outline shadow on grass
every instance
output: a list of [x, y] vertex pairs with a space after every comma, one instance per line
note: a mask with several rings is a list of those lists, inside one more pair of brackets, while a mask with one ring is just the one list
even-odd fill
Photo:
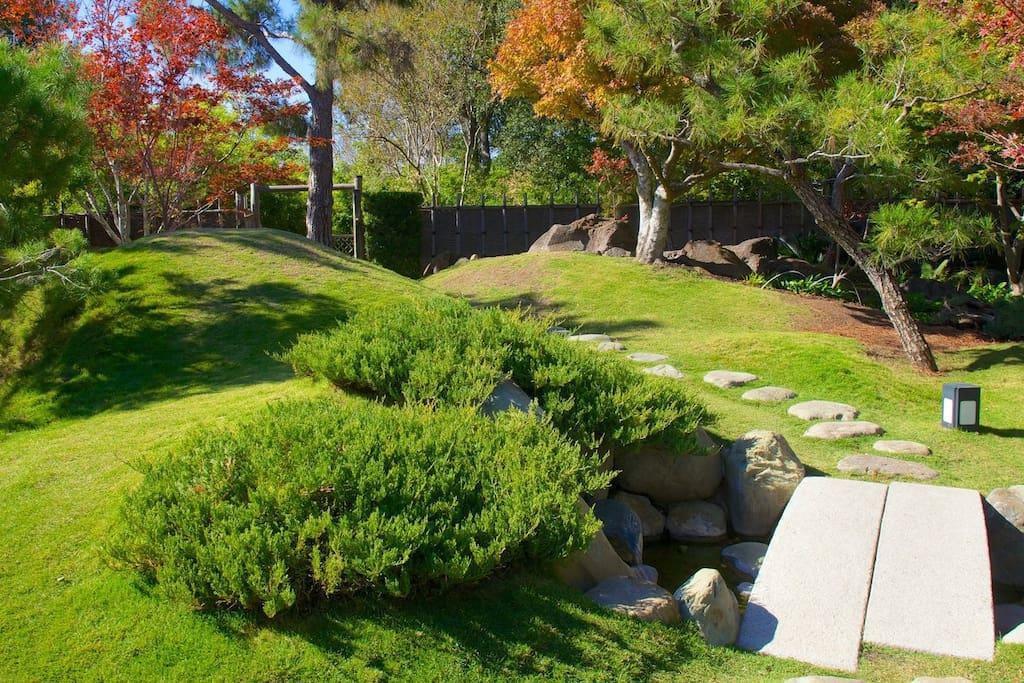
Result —
[[964, 350], [961, 354], [971, 359], [970, 363], [964, 369], [968, 371], [976, 371], [985, 370], [1000, 366], [1004, 367], [1024, 365], [1024, 344], [1016, 344], [1011, 346], [998, 348], [980, 348]]

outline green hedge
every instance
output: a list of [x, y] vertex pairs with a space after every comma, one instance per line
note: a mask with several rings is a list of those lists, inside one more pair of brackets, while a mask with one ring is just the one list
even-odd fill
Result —
[[186, 599], [198, 607], [222, 606], [261, 610], [269, 616], [318, 598], [370, 592], [402, 596], [420, 590], [436, 590], [483, 578], [499, 567], [518, 560], [552, 560], [586, 546], [598, 526], [592, 517], [579, 516], [576, 505], [581, 493], [606, 485], [609, 477], [597, 474], [598, 464], [544, 423], [522, 413], [505, 413], [493, 421], [466, 409], [432, 411], [421, 408], [396, 408], [355, 400], [348, 404], [325, 399], [278, 403], [234, 427], [207, 429], [194, 435], [168, 459], [144, 467], [143, 484], [126, 498], [110, 549], [112, 557], [154, 581], [165, 594]]
[[424, 301], [405, 302], [364, 310], [332, 331], [303, 336], [286, 356], [297, 372], [322, 377], [341, 387], [380, 397], [391, 403], [422, 403], [471, 407], [480, 406], [500, 380], [510, 378], [538, 402], [556, 428], [587, 449], [625, 449], [644, 441], [657, 441], [682, 449], [690, 444], [694, 429], [710, 420], [708, 412], [679, 383], [643, 374], [634, 365], [546, 332], [547, 325], [520, 312], [495, 309], [478, 310], [461, 301], [443, 296]]
[[366, 239], [367, 257], [372, 261], [408, 277], [418, 277], [422, 271], [420, 260], [421, 242], [421, 215], [422, 195], [415, 192], [403, 192], [384, 191], [363, 193], [363, 207]]

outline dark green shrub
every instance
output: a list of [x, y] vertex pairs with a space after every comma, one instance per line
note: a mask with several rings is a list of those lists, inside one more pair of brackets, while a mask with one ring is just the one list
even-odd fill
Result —
[[420, 262], [421, 240], [421, 223], [420, 208], [422, 204], [422, 195], [415, 192], [404, 192], [385, 191], [363, 193], [363, 205], [366, 239], [367, 257], [376, 263], [408, 277], [418, 277], [422, 270]]
[[[306, 235], [306, 214], [307, 194], [303, 192], [263, 192], [260, 198], [261, 223], [263, 227], [282, 230], [302, 235]], [[352, 234], [352, 200], [350, 191], [335, 191], [334, 196], [334, 205], [332, 215], [332, 233], [337, 234]]]
[[360, 312], [333, 331], [303, 336], [287, 356], [297, 372], [322, 377], [339, 386], [400, 403], [430, 403], [472, 407], [480, 405], [500, 380], [510, 377], [540, 404], [556, 428], [586, 448], [617, 449], [652, 440], [683, 446], [696, 427], [710, 419], [703, 406], [691, 398], [678, 383], [648, 376], [629, 364], [546, 332], [547, 325], [520, 312], [493, 309], [477, 310], [462, 302], [441, 296], [428, 301], [405, 302]]
[[597, 526], [593, 519], [578, 514], [577, 501], [582, 492], [606, 485], [608, 476], [597, 474], [598, 464], [544, 423], [523, 413], [506, 413], [491, 421], [465, 409], [432, 411], [419, 407], [394, 408], [372, 403], [320, 400], [279, 403], [232, 428], [209, 429], [195, 434], [169, 459], [145, 467], [142, 485], [126, 498], [111, 548], [112, 557], [156, 581], [166, 594], [186, 598], [201, 608], [219, 605], [263, 610], [269, 616], [316, 598], [371, 592], [402, 596], [416, 591], [435, 590], [483, 578], [500, 566], [523, 559], [550, 560], [586, 546]]

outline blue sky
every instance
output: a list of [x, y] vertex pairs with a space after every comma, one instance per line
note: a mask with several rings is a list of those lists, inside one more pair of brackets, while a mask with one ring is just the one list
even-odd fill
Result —
[[[274, 41], [275, 46], [288, 61], [308, 80], [313, 81], [313, 63], [307, 52], [286, 39]], [[279, 0], [282, 11], [289, 13], [294, 16], [298, 9], [297, 0]], [[277, 67], [273, 66], [268, 72], [271, 77], [282, 78], [286, 75]]]

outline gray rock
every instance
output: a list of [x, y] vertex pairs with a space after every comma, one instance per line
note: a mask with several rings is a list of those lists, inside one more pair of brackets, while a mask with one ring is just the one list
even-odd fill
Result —
[[738, 636], [740, 617], [737, 600], [718, 571], [714, 569], [705, 568], [699, 570], [677, 589], [673, 595], [678, 605], [679, 612], [683, 620], [691, 620], [695, 622], [704, 640], [711, 646], [728, 646], [733, 644]]
[[589, 333], [587, 334], [581, 334], [571, 335], [566, 337], [569, 341], [591, 343], [610, 342], [614, 340], [609, 336], [605, 334], [599, 334]]
[[570, 332], [568, 329], [560, 326], [552, 326], [547, 329], [547, 333], [557, 336], [561, 336], [565, 337], [569, 336]]
[[601, 352], [620, 352], [625, 350], [626, 348], [623, 343], [616, 341], [605, 341], [597, 344], [596, 349]]
[[635, 567], [634, 570], [636, 577], [641, 580], [657, 584], [659, 575], [657, 569], [650, 565], [642, 564]]
[[898, 440], [879, 440], [874, 443], [873, 447], [876, 451], [895, 454], [926, 456], [931, 454], [930, 448], [923, 444], [914, 441]]
[[770, 386], [765, 386], [749, 390], [742, 394], [741, 399], [749, 401], [760, 402], [781, 402], [797, 397], [797, 393], [787, 388]]
[[746, 240], [736, 245], [727, 245], [725, 248], [734, 253], [755, 273], [764, 274], [769, 271], [770, 263], [777, 258], [777, 247], [774, 237], [759, 237]]
[[594, 514], [602, 523], [603, 530], [609, 541], [625, 562], [631, 565], [642, 564], [643, 544], [644, 537], [642, 523], [639, 517], [628, 505], [619, 500], [607, 499], [596, 501], [593, 507]]
[[636, 246], [636, 230], [630, 230], [628, 222], [602, 217], [595, 214], [590, 214], [568, 224], [554, 224], [530, 246], [529, 253], [567, 251], [586, 251], [601, 254], [615, 248], [628, 252]]
[[664, 532], [666, 520], [665, 515], [653, 505], [649, 499], [645, 496], [622, 491], [612, 494], [611, 499], [624, 503], [631, 508], [641, 521], [644, 538], [651, 541], [660, 539]]
[[993, 489], [986, 498], [984, 506], [993, 581], [1020, 589], [1024, 587], [1024, 484], [1010, 487]]
[[759, 572], [768, 548], [768, 544], [757, 542], [748, 541], [729, 545], [722, 549], [721, 556], [722, 562], [737, 574], [753, 581], [757, 578]]
[[868, 454], [855, 454], [846, 457], [839, 461], [836, 468], [841, 472], [899, 477], [906, 477], [923, 480], [933, 479], [938, 476], [938, 472], [933, 469], [922, 464], [887, 457]]
[[484, 415], [491, 416], [510, 410], [517, 410], [523, 412], [529, 412], [542, 416], [545, 412], [533, 402], [532, 398], [527, 394], [516, 384], [510, 380], [503, 380], [479, 408]]
[[634, 578], [615, 577], [604, 581], [585, 593], [585, 596], [600, 606], [643, 621], [658, 621], [668, 624], [677, 623], [681, 620], [678, 606], [671, 593], [655, 584]]
[[995, 628], [997, 636], [1005, 642], [1020, 644], [1024, 643], [1024, 605], [1016, 603], [998, 604], [994, 607]]
[[615, 483], [621, 488], [631, 492], [646, 495], [655, 503], [664, 506], [680, 501], [706, 499], [714, 494], [722, 478], [721, 448], [704, 430], [698, 429], [695, 434], [698, 446], [690, 452], [681, 452], [659, 445], [643, 445], [631, 452], [615, 455], [615, 469], [620, 470]]
[[758, 376], [748, 373], [717, 370], [706, 373], [703, 379], [705, 382], [724, 389], [732, 388], [744, 385], [757, 380]]
[[742, 536], [765, 537], [771, 533], [783, 510], [805, 473], [804, 467], [783, 436], [769, 431], [755, 429], [736, 440], [725, 456], [725, 475], [727, 491], [727, 502], [732, 525], [736, 532]]
[[661, 364], [644, 368], [642, 371], [647, 374], [673, 379], [681, 379], [685, 377], [683, 373], [673, 366], [669, 364]]
[[836, 420], [841, 421], [854, 420], [859, 416], [859, 411], [851, 405], [828, 401], [813, 400], [791, 405], [787, 411], [789, 415], [806, 420]]
[[735, 279], [743, 279], [750, 275], [752, 271], [749, 266], [733, 252], [726, 248], [718, 242], [705, 240], [693, 240], [685, 244], [682, 249], [675, 251], [668, 251], [663, 254], [664, 258], [668, 262], [691, 267], [700, 268], [712, 274]]
[[611, 247], [604, 251], [603, 255], [610, 257], [631, 257], [634, 255], [631, 251], [618, 247]]
[[864, 436], [881, 435], [885, 430], [875, 423], [863, 421], [839, 421], [837, 422], [822, 422], [812, 425], [803, 435], [808, 438], [832, 440]]
[[[618, 555], [603, 532], [599, 530], [592, 539], [588, 547], [554, 563], [554, 573], [562, 582], [580, 591], [587, 591], [607, 579], [615, 577], [634, 577], [634, 571]], [[581, 515], [591, 515], [590, 507], [582, 500], [578, 500], [577, 507]]]
[[739, 599], [749, 600], [752, 591], [754, 586], [752, 582], [741, 582], [736, 585], [736, 594]]
[[633, 361], [641, 363], [656, 363], [667, 359], [667, 356], [663, 354], [644, 352], [635, 352], [628, 355], [627, 358]]
[[666, 528], [671, 538], [678, 541], [701, 543], [713, 543], [723, 540], [727, 533], [727, 525], [726, 516], [722, 508], [712, 503], [701, 501], [686, 501], [675, 504], [670, 508], [666, 521]]

